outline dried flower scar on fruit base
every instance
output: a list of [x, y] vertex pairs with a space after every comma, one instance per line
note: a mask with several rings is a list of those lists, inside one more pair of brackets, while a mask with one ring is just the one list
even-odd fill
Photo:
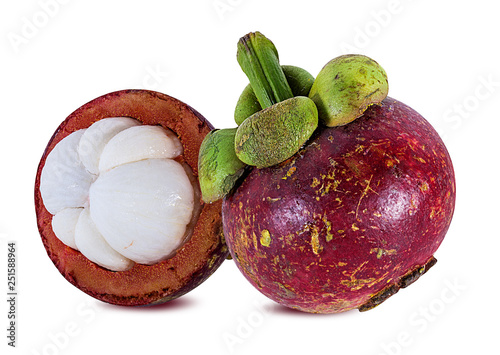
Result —
[[48, 255], [65, 278], [79, 289], [100, 300], [119, 305], [142, 305], [162, 303], [179, 297], [199, 285], [215, 271], [228, 254], [222, 232], [220, 203], [206, 204], [202, 201], [198, 179], [198, 152], [203, 139], [213, 128], [208, 121], [192, 108], [176, 99], [157, 92], [142, 90], [123, 90], [102, 96], [82, 106], [68, 117], [55, 132], [40, 161], [35, 184], [35, 205], [39, 230]]

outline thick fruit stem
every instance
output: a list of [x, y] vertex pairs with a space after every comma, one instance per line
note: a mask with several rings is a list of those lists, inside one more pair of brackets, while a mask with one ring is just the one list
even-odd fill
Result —
[[241, 38], [238, 43], [237, 57], [238, 63], [249, 79], [250, 83], [259, 102], [263, 109], [271, 106], [276, 103], [280, 102], [293, 97], [293, 94], [287, 81], [284, 73], [279, 63], [278, 53], [273, 43], [259, 32], [252, 32]]

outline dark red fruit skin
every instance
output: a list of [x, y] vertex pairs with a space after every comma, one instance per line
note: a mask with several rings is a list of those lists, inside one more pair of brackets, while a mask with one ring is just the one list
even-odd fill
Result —
[[195, 288], [207, 279], [222, 263], [229, 255], [222, 232], [221, 203], [205, 204], [200, 200], [202, 209], [191, 238], [172, 258], [151, 266], [136, 264], [132, 269], [122, 272], [113, 272], [105, 269], [90, 261], [79, 252], [63, 244], [54, 234], [51, 224], [52, 215], [45, 209], [39, 190], [41, 173], [47, 156], [57, 143], [72, 132], [88, 127], [93, 123], [103, 118], [122, 116], [135, 118], [145, 125], [160, 125], [175, 132], [183, 144], [184, 150], [183, 155], [175, 160], [189, 165], [193, 171], [194, 176], [198, 177], [198, 151], [204, 136], [214, 128], [203, 116], [186, 104], [168, 95], [148, 90], [122, 90], [101, 96], [80, 107], [61, 123], [49, 142], [39, 164], [35, 184], [35, 205], [38, 228], [45, 248], [50, 258], [63, 276], [76, 287], [95, 298], [108, 303], [127, 306], [148, 305], [163, 303], [179, 297]]
[[451, 159], [441, 139], [429, 123], [411, 108], [392, 98], [386, 98], [381, 104], [371, 106], [364, 115], [348, 125], [332, 128], [320, 127], [302, 150], [282, 164], [264, 169], [253, 169], [233, 192], [225, 198], [223, 205], [223, 221], [225, 238], [232, 256], [241, 272], [264, 295], [285, 306], [312, 313], [335, 313], [358, 308], [362, 310], [370, 309], [398, 290], [412, 282], [434, 263], [433, 255], [443, 240], [452, 219], [455, 201], [455, 180]]

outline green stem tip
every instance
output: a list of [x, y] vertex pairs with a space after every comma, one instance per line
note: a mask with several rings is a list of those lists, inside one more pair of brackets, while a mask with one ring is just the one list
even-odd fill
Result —
[[247, 76], [258, 100], [263, 109], [271, 106], [277, 103], [293, 97], [292, 91], [287, 81], [284, 73], [279, 63], [278, 53], [273, 43], [259, 32], [251, 32], [241, 38], [238, 43], [237, 58], [239, 65]]

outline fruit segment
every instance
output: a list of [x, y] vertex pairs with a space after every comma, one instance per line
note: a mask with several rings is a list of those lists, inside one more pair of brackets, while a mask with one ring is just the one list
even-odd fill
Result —
[[134, 262], [126, 258], [115, 250], [109, 245], [95, 225], [91, 217], [88, 209], [84, 209], [81, 213], [77, 222], [74, 233], [75, 237], [75, 242], [79, 251], [83, 254], [90, 260], [107, 269], [115, 271], [125, 271], [133, 267]]
[[101, 158], [101, 154], [104, 148], [110, 139], [120, 132], [131, 127], [141, 125], [137, 120], [127, 117], [111, 117], [106, 119], [95, 122], [88, 128], [85, 131], [79, 142], [78, 149], [79, 157], [88, 172], [95, 175], [99, 175], [99, 163]]
[[96, 176], [89, 173], [81, 161], [78, 152], [78, 144], [85, 130], [79, 130], [74, 132], [58, 143], [48, 156], [41, 174], [40, 183], [40, 190], [45, 207], [50, 213], [54, 215], [65, 208], [69, 208], [84, 207], [88, 199], [88, 193], [91, 183], [95, 180]]
[[124, 256], [142, 264], [154, 264], [166, 258], [181, 245], [185, 237], [186, 227], [192, 218], [194, 201], [193, 188], [182, 165], [171, 159], [148, 159], [119, 166], [107, 172], [101, 174], [90, 189], [90, 210], [91, 216], [97, 227], [111, 247]]
[[194, 192], [192, 172], [174, 159], [183, 153], [182, 144], [172, 131], [157, 126], [141, 125], [135, 120], [123, 117], [114, 117], [101, 120], [87, 129], [79, 130], [60, 141], [49, 155], [42, 173], [41, 193], [44, 203], [53, 215], [53, 228], [56, 235], [62, 242], [84, 254], [88, 259], [105, 268], [115, 271], [129, 270], [135, 263], [151, 265], [170, 257], [189, 237], [192, 230], [187, 227], [196, 215], [194, 205]]
[[99, 170], [101, 173], [120, 165], [145, 159], [160, 158], [167, 158], [172, 159], [182, 154], [183, 150], [182, 145], [173, 132], [158, 126], [140, 125], [142, 126], [132, 127], [121, 132], [112, 137], [103, 150], [99, 160]]
[[66, 245], [78, 251], [75, 241], [75, 228], [83, 208], [65, 208], [53, 216], [52, 221], [52, 227], [55, 233], [59, 239]]

